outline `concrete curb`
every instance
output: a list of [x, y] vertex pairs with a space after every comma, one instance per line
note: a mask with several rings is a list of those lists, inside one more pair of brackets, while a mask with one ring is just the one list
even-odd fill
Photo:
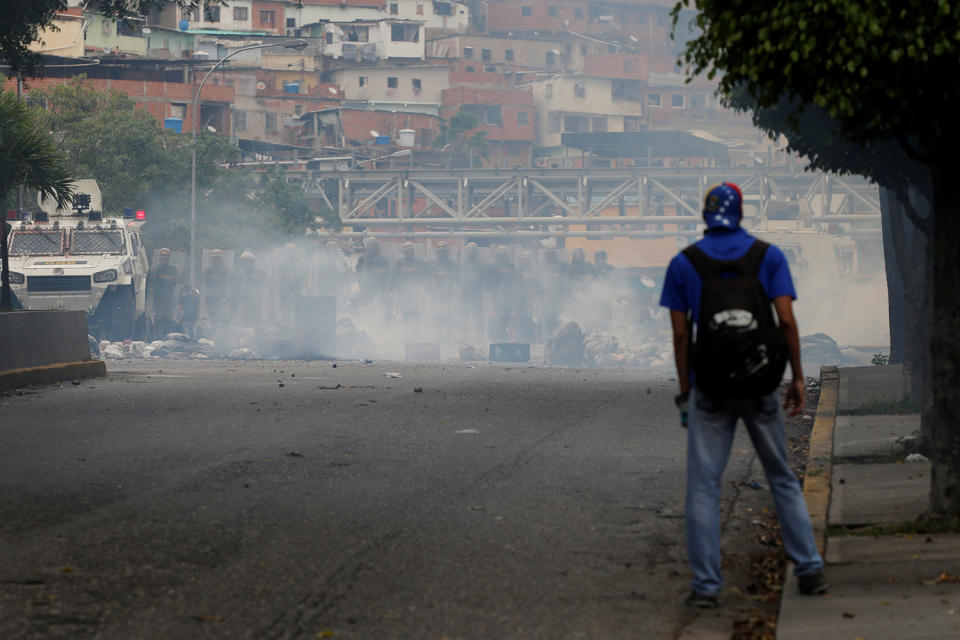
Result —
[[102, 377], [106, 375], [106, 363], [101, 360], [91, 360], [78, 362], [63, 363], [0, 371], [0, 390], [7, 390], [30, 385], [49, 383], [72, 379], [83, 378]]
[[804, 494], [820, 556], [825, 557], [827, 519], [831, 494], [831, 482], [834, 433], [839, 395], [839, 372], [836, 366], [823, 366], [820, 371], [821, 389], [815, 420], [809, 441], [809, 447], [804, 486]]

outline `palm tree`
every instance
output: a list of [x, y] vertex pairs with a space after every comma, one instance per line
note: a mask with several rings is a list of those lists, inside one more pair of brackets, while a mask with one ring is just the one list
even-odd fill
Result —
[[475, 131], [482, 123], [479, 117], [466, 109], [462, 109], [448, 121], [440, 123], [440, 130], [433, 143], [433, 147], [441, 149], [447, 156], [448, 168], [467, 166], [472, 168], [473, 156], [477, 155], [484, 159], [489, 159], [489, 142], [486, 137], [488, 132], [483, 130]]
[[[59, 207], [70, 207], [72, 192], [70, 174], [52, 136], [39, 126], [29, 108], [21, 104], [12, 92], [0, 92], [0, 203], [6, 204], [8, 193], [15, 187], [21, 184], [40, 193], [43, 200], [53, 198]], [[11, 311], [12, 301], [9, 285], [9, 266], [7, 240], [8, 233], [5, 224], [0, 230], [0, 311]]]

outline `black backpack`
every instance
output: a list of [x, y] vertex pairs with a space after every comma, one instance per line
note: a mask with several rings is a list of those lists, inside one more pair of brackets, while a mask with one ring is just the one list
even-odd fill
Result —
[[776, 389], [782, 380], [787, 358], [786, 341], [775, 320], [771, 304], [757, 276], [769, 245], [758, 239], [740, 259], [726, 261], [711, 258], [693, 244], [682, 251], [703, 280], [696, 336], [690, 353], [696, 388], [707, 396], [743, 398], [768, 394]]

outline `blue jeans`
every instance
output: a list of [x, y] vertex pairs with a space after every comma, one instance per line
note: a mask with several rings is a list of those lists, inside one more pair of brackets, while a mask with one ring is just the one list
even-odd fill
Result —
[[737, 419], [742, 418], [765, 472], [773, 497], [787, 555], [796, 564], [795, 575], [802, 576], [822, 571], [823, 561], [818, 553], [801, 485], [789, 466], [785, 446], [784, 423], [777, 392], [750, 399], [729, 399], [709, 398], [694, 391], [691, 395], [689, 420], [686, 504], [686, 530], [688, 557], [694, 576], [691, 582], [693, 590], [699, 593], [713, 595], [719, 592], [723, 584], [721, 569], [720, 501], [722, 477], [732, 447]]

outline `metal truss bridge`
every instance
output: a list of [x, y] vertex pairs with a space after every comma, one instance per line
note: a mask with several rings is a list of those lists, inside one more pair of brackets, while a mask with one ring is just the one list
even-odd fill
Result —
[[704, 193], [714, 182], [734, 181], [743, 191], [745, 215], [751, 225], [762, 228], [769, 220], [796, 220], [797, 228], [856, 235], [880, 233], [880, 207], [877, 187], [862, 179], [805, 171], [800, 167], [719, 167], [705, 168], [469, 169], [445, 169], [302, 171], [302, 185], [309, 196], [321, 199], [338, 213], [349, 236], [359, 235], [372, 228], [383, 238], [442, 237], [658, 237], [696, 234]]

